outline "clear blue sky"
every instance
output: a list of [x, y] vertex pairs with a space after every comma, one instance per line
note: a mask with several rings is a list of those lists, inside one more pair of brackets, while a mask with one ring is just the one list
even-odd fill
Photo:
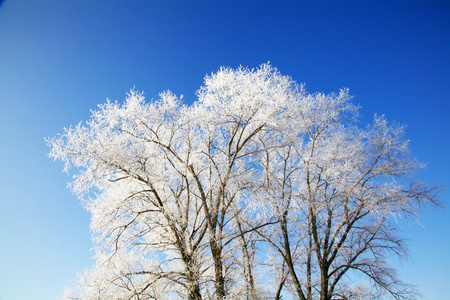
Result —
[[[408, 125], [407, 132], [413, 154], [426, 163], [428, 167], [416, 175], [427, 182], [448, 185], [450, 177], [450, 4], [444, 1], [223, 1], [121, 1], [5, 0], [0, 8], [0, 300], [48, 300], [62, 296], [63, 288], [76, 278], [76, 273], [93, 265], [89, 227], [89, 215], [65, 186], [71, 178], [62, 172], [62, 163], [55, 163], [46, 156], [49, 150], [43, 139], [62, 132], [62, 128], [89, 118], [91, 110], [107, 98], [122, 101], [130, 87], [145, 91], [148, 98], [156, 98], [159, 92], [170, 89], [177, 94], [184, 94], [187, 102], [195, 101], [195, 92], [203, 82], [204, 75], [216, 71], [221, 66], [256, 66], [269, 61], [283, 73], [305, 84], [309, 92], [321, 91], [331, 92], [347, 86], [361, 107], [362, 122], [368, 122], [374, 113], [385, 114], [388, 118]], [[397, 265], [402, 278], [418, 285], [423, 295], [430, 299], [447, 299], [450, 282], [450, 194], [448, 188], [440, 195], [447, 209], [425, 209], [421, 219], [422, 225], [400, 223], [408, 240], [411, 252], [410, 260]]]

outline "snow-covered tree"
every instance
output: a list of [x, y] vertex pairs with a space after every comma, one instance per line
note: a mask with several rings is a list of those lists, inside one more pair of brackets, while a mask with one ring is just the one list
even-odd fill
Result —
[[[278, 131], [260, 137], [261, 150], [259, 160], [266, 173], [259, 178], [261, 186], [256, 192], [262, 204], [278, 220], [277, 225], [256, 231], [279, 253], [287, 267], [296, 296], [300, 299], [358, 299], [379, 298], [382, 294], [398, 299], [414, 297], [414, 287], [399, 280], [394, 269], [389, 266], [388, 260], [392, 255], [402, 259], [408, 254], [403, 239], [399, 236], [394, 221], [400, 217], [416, 217], [423, 205], [429, 203], [436, 204], [435, 187], [429, 187], [411, 180], [413, 171], [421, 167], [420, 163], [410, 157], [407, 141], [403, 139], [404, 126], [389, 124], [385, 118], [375, 116], [373, 124], [362, 130], [355, 126], [358, 108], [353, 105], [346, 89], [337, 94], [325, 95], [320, 93], [301, 97], [291, 104], [291, 110], [296, 114], [287, 126], [280, 127]], [[362, 277], [369, 280], [372, 288], [366, 291], [359, 286], [352, 286], [348, 278]]]
[[52, 149], [49, 156], [64, 161], [67, 173], [72, 166], [78, 170], [70, 186], [91, 213], [97, 262], [93, 269], [82, 274], [77, 287], [66, 291], [68, 299], [250, 299], [281, 298], [284, 286], [301, 299], [348, 299], [362, 294], [363, 289], [351, 286], [345, 276], [351, 271], [366, 276], [373, 282], [374, 290], [364, 291], [367, 295], [386, 292], [396, 298], [412, 295], [389, 266], [385, 256], [391, 253], [404, 257], [406, 250], [403, 241], [397, 234], [392, 219], [401, 216], [415, 216], [425, 202], [435, 202], [434, 189], [409, 181], [410, 173], [422, 165], [409, 157], [407, 143], [402, 138], [403, 127], [389, 124], [384, 117], [376, 117], [373, 125], [361, 130], [355, 124], [358, 108], [352, 104], [347, 89], [335, 95], [308, 94], [289, 77], [281, 75], [275, 68], [265, 64], [256, 70], [224, 68], [205, 78], [205, 84], [197, 91], [198, 101], [186, 106], [171, 92], [160, 93], [160, 99], [146, 103], [143, 94], [132, 90], [124, 104], [107, 102], [94, 111], [89, 122], [65, 130], [64, 134], [47, 140]]

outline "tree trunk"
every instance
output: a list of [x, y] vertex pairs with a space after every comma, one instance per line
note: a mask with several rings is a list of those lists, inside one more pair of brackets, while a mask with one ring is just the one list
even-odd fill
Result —
[[188, 294], [188, 300], [202, 300], [202, 298], [199, 285], [197, 284], [189, 289]]
[[328, 272], [328, 266], [321, 266], [320, 271], [321, 269], [321, 283], [320, 300], [330, 300], [331, 298], [329, 294], [328, 296], [328, 283], [329, 279]]
[[217, 246], [213, 241], [211, 244], [211, 250], [213, 257], [214, 261], [215, 273], [215, 287], [217, 299], [223, 299], [225, 296], [225, 283], [223, 273], [223, 269], [221, 257], [221, 249], [217, 247]]
[[194, 255], [196, 254], [187, 254], [187, 251], [182, 247], [180, 247], [180, 251], [182, 259], [184, 263], [187, 278], [188, 300], [202, 300], [200, 289], [199, 280], [199, 267], [197, 263], [197, 260]]
[[281, 275], [281, 279], [275, 296], [274, 300], [281, 300], [281, 293], [286, 280], [285, 274], [285, 263], [283, 260]]
[[285, 218], [282, 218], [280, 224], [283, 236], [284, 243], [285, 261], [294, 284], [296, 291], [298, 295], [301, 300], [306, 300], [302, 290], [301, 285], [299, 281], [294, 268], [294, 264], [293, 264], [289, 241], [289, 236], [287, 231], [287, 227]]

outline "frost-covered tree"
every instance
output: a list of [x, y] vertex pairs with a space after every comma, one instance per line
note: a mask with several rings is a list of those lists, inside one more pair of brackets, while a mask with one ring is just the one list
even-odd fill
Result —
[[[358, 108], [351, 103], [347, 89], [336, 95], [311, 94], [269, 65], [263, 65], [257, 70], [224, 68], [205, 78], [205, 84], [197, 91], [198, 101], [186, 106], [171, 92], [160, 93], [160, 99], [146, 103], [142, 94], [132, 90], [124, 104], [107, 102], [94, 111], [89, 122], [65, 130], [63, 134], [47, 141], [52, 148], [50, 156], [65, 162], [65, 172], [72, 167], [78, 169], [70, 188], [82, 199], [83, 205], [91, 212], [97, 263], [93, 269], [82, 274], [76, 287], [66, 291], [66, 298], [73, 299], [280, 299], [286, 289], [301, 299], [343, 299], [387, 293], [396, 298], [411, 295], [409, 288], [398, 279], [386, 260], [387, 254], [406, 255], [406, 249], [392, 222], [395, 217], [417, 215], [422, 204], [435, 201], [432, 188], [413, 183], [407, 178], [421, 165], [409, 157], [407, 143], [402, 140], [403, 127], [389, 124], [383, 117], [376, 117], [373, 125], [361, 130], [355, 124]], [[365, 275], [376, 288], [368, 291], [351, 285], [346, 276], [352, 271], [354, 276]]]
[[[200, 276], [208, 267], [201, 264], [204, 247], [203, 239], [207, 229], [198, 193], [192, 188], [195, 184], [187, 165], [179, 160], [189, 161], [192, 151], [188, 141], [194, 138], [183, 113], [184, 109], [176, 97], [170, 93], [163, 93], [160, 100], [149, 104], [144, 104], [142, 94], [132, 91], [124, 105], [108, 102], [95, 111], [86, 126], [79, 125], [66, 130], [65, 134], [51, 141], [53, 147], [51, 155], [64, 160], [66, 171], [71, 166], [77, 167], [80, 171], [71, 187], [77, 194], [82, 195], [93, 189], [97, 192], [96, 197], [83, 200], [84, 205], [92, 214], [92, 227], [99, 261], [108, 268], [113, 260], [116, 268], [120, 268], [120, 259], [116, 259], [117, 253], [139, 253], [149, 261], [149, 267], [143, 264], [139, 266], [139, 274], [147, 273], [155, 276], [156, 284], [160, 280], [169, 281], [173, 286], [173, 290], [192, 299], [200, 299]], [[159, 265], [156, 270], [154, 264]]]
[[[436, 203], [436, 187], [429, 187], [411, 180], [413, 171], [421, 167], [420, 163], [410, 157], [408, 149], [408, 142], [403, 139], [403, 126], [388, 123], [385, 118], [375, 116], [373, 124], [364, 129], [356, 128], [355, 121], [358, 108], [351, 103], [347, 90], [343, 90], [338, 94], [325, 95], [321, 93], [299, 97], [289, 108], [296, 114], [286, 124], [270, 134], [260, 136], [259, 160], [264, 168], [264, 176], [259, 177], [260, 183], [256, 193], [264, 206], [278, 220], [277, 225], [256, 231], [277, 251], [286, 265], [295, 294], [300, 299], [377, 299], [385, 294], [396, 299], [413, 298], [415, 293], [413, 286], [404, 283], [398, 279], [395, 270], [389, 267], [388, 259], [392, 256], [403, 258], [408, 254], [403, 239], [399, 236], [394, 222], [397, 217], [416, 217], [423, 205], [429, 203]], [[352, 286], [350, 278], [362, 276], [369, 280], [372, 288], [368, 290], [358, 286]]]
[[[106, 268], [119, 253], [130, 252], [137, 253], [160, 265], [159, 275], [151, 268], [139, 272], [157, 274], [157, 281], [169, 281], [176, 292], [191, 299], [199, 299], [210, 291], [219, 298], [238, 293], [239, 274], [249, 277], [251, 273], [247, 238], [239, 223], [245, 189], [251, 183], [253, 160], [251, 142], [255, 135], [267, 125], [276, 121], [281, 110], [295, 93], [295, 87], [289, 78], [281, 75], [266, 64], [256, 71], [223, 69], [205, 79], [205, 86], [198, 91], [199, 101], [188, 107], [183, 105], [175, 96], [168, 92], [161, 94], [161, 99], [148, 104], [144, 103], [142, 94], [132, 91], [124, 105], [109, 102], [99, 107], [86, 124], [67, 129], [63, 135], [48, 141], [52, 148], [51, 156], [65, 161], [66, 172], [72, 165], [80, 170], [71, 187], [80, 196], [93, 189], [98, 193], [93, 199], [83, 200], [85, 206], [92, 214], [92, 223], [99, 259]], [[239, 270], [234, 251], [240, 245], [246, 255], [245, 272]]]

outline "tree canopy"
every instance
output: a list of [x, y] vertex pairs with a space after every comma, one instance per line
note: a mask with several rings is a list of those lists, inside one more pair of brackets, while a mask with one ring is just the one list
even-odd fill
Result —
[[71, 187], [91, 214], [97, 262], [93, 269], [82, 274], [77, 285], [67, 290], [66, 297], [72, 299], [277, 299], [288, 294], [299, 299], [370, 299], [384, 296], [400, 299], [415, 298], [414, 287], [401, 281], [387, 260], [392, 256], [406, 257], [407, 249], [395, 223], [396, 217], [416, 218], [424, 204], [437, 204], [436, 189], [414, 180], [413, 172], [423, 166], [409, 154], [408, 141], [403, 138], [404, 126], [387, 121], [384, 116], [375, 116], [372, 124], [364, 128], [358, 126], [358, 106], [354, 105], [347, 88], [331, 94], [311, 93], [267, 63], [256, 69], [223, 68], [205, 78], [205, 83], [197, 92], [198, 100], [189, 106], [169, 91], [161, 93], [158, 100], [145, 102], [143, 93], [131, 90], [124, 104], [108, 102], [99, 106], [88, 122], [66, 129], [63, 134], [47, 140], [51, 148], [50, 156], [63, 161], [67, 172], [73, 167], [76, 171]]

